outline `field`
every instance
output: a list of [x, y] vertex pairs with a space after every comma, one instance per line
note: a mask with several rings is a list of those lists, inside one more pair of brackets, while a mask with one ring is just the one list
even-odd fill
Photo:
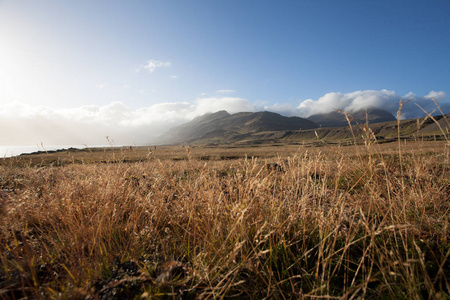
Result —
[[368, 134], [363, 144], [345, 146], [312, 144], [290, 145], [261, 145], [257, 147], [188, 147], [174, 146], [77, 150], [29, 155], [2, 160], [0, 167], [0, 299], [40, 298], [101, 299], [203, 299], [228, 298], [251, 299], [450, 299], [450, 256], [450, 145], [448, 141], [402, 141], [380, 144]]

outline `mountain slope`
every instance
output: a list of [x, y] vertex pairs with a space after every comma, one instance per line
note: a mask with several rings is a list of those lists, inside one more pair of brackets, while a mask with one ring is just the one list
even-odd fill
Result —
[[[365, 110], [360, 110], [349, 114], [352, 124], [361, 123], [366, 123], [366, 113], [370, 124], [378, 123], [382, 122], [395, 121], [396, 119], [392, 114], [386, 111], [381, 109], [372, 108]], [[322, 127], [337, 127], [348, 126], [348, 122], [346, 118], [344, 113], [340, 113], [336, 111], [332, 111], [332, 112], [324, 114], [316, 114], [311, 116], [306, 119], [312, 121]]]
[[275, 113], [265, 111], [256, 113], [246, 112], [237, 113], [232, 115], [225, 111], [219, 111], [219, 112], [207, 114], [196, 118], [190, 122], [178, 127], [171, 129], [162, 136], [159, 142], [165, 144], [188, 143], [201, 140], [232, 140], [241, 139], [250, 134], [267, 131], [278, 131], [308, 129], [317, 128], [317, 125], [312, 121], [298, 117], [285, 117]]
[[[347, 120], [338, 113], [333, 113], [330, 117], [339, 116], [342, 127], [327, 127], [322, 124], [322, 128], [317, 128], [316, 124], [308, 120], [296, 117], [284, 117], [276, 113], [266, 112], [251, 113], [247, 112], [231, 114], [225, 111], [207, 114], [196, 118], [190, 122], [178, 127], [170, 129], [155, 143], [162, 144], [180, 144], [184, 143], [209, 145], [222, 145], [226, 144], [241, 145], [249, 145], [283, 143], [293, 144], [300, 143], [318, 143], [322, 145], [329, 143], [338, 143], [354, 140], [354, 135], [348, 126]], [[444, 133], [448, 135], [450, 116], [434, 116], [435, 121], [430, 118], [413, 119], [400, 121], [400, 127], [393, 116], [382, 111], [372, 115], [369, 110], [368, 115], [370, 128], [380, 142], [396, 141], [399, 131], [402, 139], [431, 138], [440, 138]], [[352, 113], [352, 118], [363, 124], [366, 122], [366, 112]], [[363, 126], [354, 126], [353, 130], [357, 132], [361, 130]], [[357, 139], [361, 139], [360, 135], [356, 134]], [[393, 121], [384, 121], [387, 119], [394, 119]]]

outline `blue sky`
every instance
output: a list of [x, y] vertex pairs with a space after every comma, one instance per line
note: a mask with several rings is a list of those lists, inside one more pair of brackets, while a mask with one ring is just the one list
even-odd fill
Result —
[[[431, 110], [431, 96], [447, 109], [450, 80], [450, 0], [412, 1], [202, 1], [0, 1], [0, 122], [7, 133], [0, 144], [68, 143], [63, 137], [69, 137], [74, 143], [104, 143], [104, 135], [116, 136], [118, 143], [142, 143], [172, 126], [178, 125], [206, 112], [224, 109], [234, 112], [245, 110], [272, 110], [283, 114], [305, 116], [334, 109], [379, 106], [395, 112], [399, 98], [410, 99]], [[406, 117], [416, 117], [418, 108], [411, 103], [405, 109]], [[83, 133], [72, 128], [83, 128]]]

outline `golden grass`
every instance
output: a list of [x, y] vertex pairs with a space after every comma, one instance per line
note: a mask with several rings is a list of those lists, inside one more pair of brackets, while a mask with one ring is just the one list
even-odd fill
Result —
[[[300, 145], [273, 144], [262, 147], [156, 147], [94, 149], [41, 154], [2, 160], [0, 168], [0, 295], [0, 299], [37, 298], [120, 299], [147, 298], [211, 298], [284, 299], [288, 298], [391, 299], [449, 298], [450, 257], [449, 229], [450, 185], [448, 132], [430, 115], [445, 137], [443, 141], [428, 142], [406, 139], [398, 132], [397, 143], [380, 144], [368, 124], [350, 127], [354, 139], [343, 144], [361, 144], [347, 147], [330, 146], [317, 135], [317, 140]], [[417, 121], [417, 138], [421, 124]]]
[[104, 157], [84, 153], [78, 164], [74, 155], [60, 166], [44, 163], [46, 157], [40, 157], [41, 164], [6, 159], [0, 167], [0, 215], [0, 298], [10, 299], [23, 297], [108, 299], [139, 298], [221, 298], [236, 297], [252, 299], [321, 298], [390, 298], [409, 299], [450, 297], [450, 244], [449, 237], [450, 182], [448, 142], [401, 142], [400, 153], [397, 144], [378, 145], [369, 135], [365, 146], [308, 148], [299, 146], [248, 148], [242, 149], [159, 147], [148, 156], [148, 149], [99, 151]]

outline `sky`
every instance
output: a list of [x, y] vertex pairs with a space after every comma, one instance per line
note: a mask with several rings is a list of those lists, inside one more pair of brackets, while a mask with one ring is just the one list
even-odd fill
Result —
[[396, 115], [399, 101], [410, 101], [404, 106], [402, 118], [420, 117], [424, 114], [417, 104], [429, 112], [437, 108], [434, 101], [446, 112], [450, 111], [450, 7], [449, 0], [408, 1], [320, 0], [315, 1], [215, 0], [179, 0], [149, 1], [85, 0], [69, 1], [47, 0], [0, 0], [0, 145], [71, 144], [101, 145], [107, 143], [106, 137], [124, 145], [146, 145], [170, 128], [187, 122], [198, 116], [223, 109], [231, 112], [268, 110], [288, 116], [305, 117], [338, 109], [353, 111], [369, 107], [383, 108]]

